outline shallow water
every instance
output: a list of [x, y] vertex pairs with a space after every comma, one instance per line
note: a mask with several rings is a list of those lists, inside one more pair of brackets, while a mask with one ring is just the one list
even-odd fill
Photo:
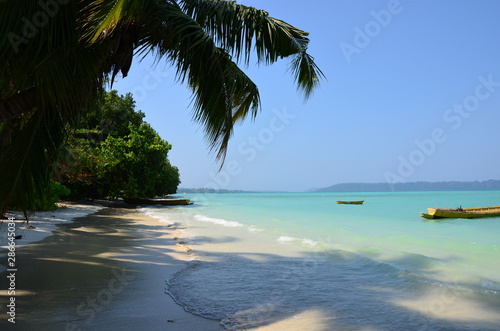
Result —
[[[291, 318], [310, 319], [310, 329], [325, 330], [500, 330], [500, 218], [471, 220], [459, 219], [434, 221], [421, 218], [418, 213], [429, 207], [469, 207], [499, 205], [500, 191], [477, 191], [470, 192], [320, 193], [276, 193], [188, 195], [196, 204], [185, 207], [150, 207], [144, 211], [169, 223], [176, 223], [182, 232], [182, 241], [193, 249], [193, 259], [187, 268], [174, 275], [169, 281], [168, 292], [187, 310], [206, 317], [222, 320], [226, 328], [235, 330], [267, 325]], [[337, 205], [335, 200], [365, 200], [364, 205]]]

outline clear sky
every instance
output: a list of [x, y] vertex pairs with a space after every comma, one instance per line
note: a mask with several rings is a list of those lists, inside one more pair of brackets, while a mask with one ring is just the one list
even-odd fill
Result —
[[400, 0], [365, 1], [361, 0], [311, 0], [307, 2], [292, 0], [245, 0], [240, 3], [268, 11], [271, 15], [309, 32], [311, 41], [309, 50], [327, 78], [307, 102], [296, 89], [286, 59], [268, 67], [252, 65], [244, 70], [260, 88], [263, 109], [254, 122], [249, 120], [236, 128], [222, 171], [218, 174], [219, 165], [209, 150], [201, 127], [191, 119], [190, 95], [187, 89], [175, 82], [175, 70], [162, 62], [153, 68], [149, 57], [141, 62], [135, 60], [128, 77], [119, 80], [114, 86], [121, 94], [132, 92], [139, 108], [158, 133], [173, 145], [168, 158], [181, 172], [181, 188], [207, 187], [227, 189], [300, 191], [348, 182], [395, 182], [500, 179], [500, 154], [497, 149], [500, 139], [500, 1], [492, 0]]

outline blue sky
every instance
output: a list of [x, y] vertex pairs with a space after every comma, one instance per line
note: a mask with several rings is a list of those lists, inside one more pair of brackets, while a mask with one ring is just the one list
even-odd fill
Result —
[[245, 0], [240, 3], [269, 11], [270, 15], [310, 32], [310, 51], [327, 78], [307, 102], [296, 89], [286, 59], [271, 66], [250, 66], [244, 70], [259, 87], [262, 100], [262, 111], [254, 121], [249, 120], [237, 127], [229, 148], [225, 165], [219, 174], [214, 154], [210, 154], [201, 126], [191, 120], [190, 95], [187, 89], [175, 82], [175, 70], [163, 63], [153, 66], [150, 58], [134, 62], [128, 77], [119, 80], [114, 86], [121, 94], [132, 92], [139, 108], [158, 133], [173, 145], [168, 159], [181, 170], [181, 187], [208, 187], [228, 189], [300, 191], [348, 182], [395, 182], [499, 179], [500, 157], [497, 148], [500, 138], [500, 90], [499, 1], [428, 0], [374, 1], [349, 0], [325, 1]]

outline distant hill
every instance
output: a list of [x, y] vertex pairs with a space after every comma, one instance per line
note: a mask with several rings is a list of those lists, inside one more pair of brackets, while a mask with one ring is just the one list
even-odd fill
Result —
[[403, 191], [468, 191], [491, 190], [500, 190], [500, 180], [488, 180], [482, 182], [478, 181], [468, 182], [453, 181], [437, 182], [427, 182], [423, 181], [403, 183], [346, 183], [333, 185], [328, 187], [315, 190], [315, 192], [380, 192]]

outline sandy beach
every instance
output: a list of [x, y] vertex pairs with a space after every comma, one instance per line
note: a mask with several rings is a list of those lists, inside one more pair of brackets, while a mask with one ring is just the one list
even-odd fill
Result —
[[[16, 241], [15, 310], [15, 324], [8, 322], [9, 316], [3, 312], [0, 326], [2, 330], [197, 330], [223, 330], [219, 322], [194, 315], [183, 310], [165, 291], [165, 280], [174, 273], [182, 269], [189, 258], [186, 248], [176, 242], [176, 229], [172, 225], [164, 223], [130, 208], [76, 205], [59, 211], [36, 215], [29, 222], [37, 229], [25, 229], [25, 224], [19, 224], [18, 232], [23, 234], [23, 238]], [[4, 267], [1, 274], [1, 295], [3, 308], [9, 301], [9, 280]], [[1, 254], [2, 264], [7, 265], [6, 246], [2, 246]], [[6, 243], [6, 231], [2, 231], [2, 244]], [[82, 213], [91, 215], [79, 217]]]
[[[323, 195], [310, 197], [322, 206], [310, 207], [296, 222], [289, 214], [290, 204], [299, 205], [304, 196], [252, 194], [247, 196], [214, 195], [208, 203], [179, 208], [136, 208], [123, 204], [69, 205], [57, 211], [34, 214], [29, 223], [35, 229], [27, 229], [20, 216], [16, 215], [16, 233], [22, 234], [22, 239], [16, 241], [15, 279], [9, 279], [11, 271], [0, 272], [0, 304], [7, 308], [11, 296], [7, 291], [13, 280], [15, 289], [15, 324], [9, 323], [5, 308], [0, 319], [0, 330], [171, 330], [175, 331], [248, 330], [260, 331], [283, 330], [289, 331], [446, 329], [451, 330], [499, 330], [498, 274], [496, 245], [485, 253], [484, 245], [470, 243], [457, 266], [439, 250], [440, 258], [420, 254], [417, 238], [410, 238], [392, 247], [408, 249], [409, 242], [416, 246], [413, 251], [400, 257], [401, 268], [376, 260], [377, 256], [356, 254], [333, 245], [356, 243], [361, 229], [351, 236], [339, 226], [320, 221], [312, 211], [324, 208], [340, 214], [342, 206], [333, 203], [325, 207]], [[461, 239], [449, 251], [458, 253], [470, 235], [496, 243], [499, 223], [494, 220], [478, 223], [435, 223], [415, 222], [411, 219], [406, 226], [420, 234], [430, 227], [443, 235], [437, 245], [453, 230], [455, 238]], [[402, 226], [399, 217], [385, 219], [385, 211], [394, 198], [380, 194], [379, 201], [345, 225], [361, 223], [373, 232], [378, 230], [365, 221], [373, 213], [380, 213], [377, 228]], [[5, 221], [0, 232], [3, 246], [0, 255], [1, 265], [7, 266]], [[221, 218], [211, 209], [234, 207], [235, 216]], [[467, 281], [471, 271], [486, 280], [480, 283]], [[478, 245], [486, 269], [476, 255], [467, 255]], [[260, 210], [257, 206], [272, 199], [271, 208]], [[374, 240], [367, 236], [362, 241], [377, 245], [379, 233]], [[280, 219], [261, 216], [279, 211]], [[405, 195], [400, 198], [412, 202], [417, 194]], [[383, 244], [393, 243], [395, 238], [385, 236]], [[327, 229], [332, 237], [320, 242]], [[420, 246], [427, 251], [429, 238]], [[251, 223], [244, 219], [254, 213]], [[175, 299], [165, 292], [167, 287]], [[481, 228], [489, 225], [487, 233]], [[444, 277], [448, 271], [453, 278]]]

